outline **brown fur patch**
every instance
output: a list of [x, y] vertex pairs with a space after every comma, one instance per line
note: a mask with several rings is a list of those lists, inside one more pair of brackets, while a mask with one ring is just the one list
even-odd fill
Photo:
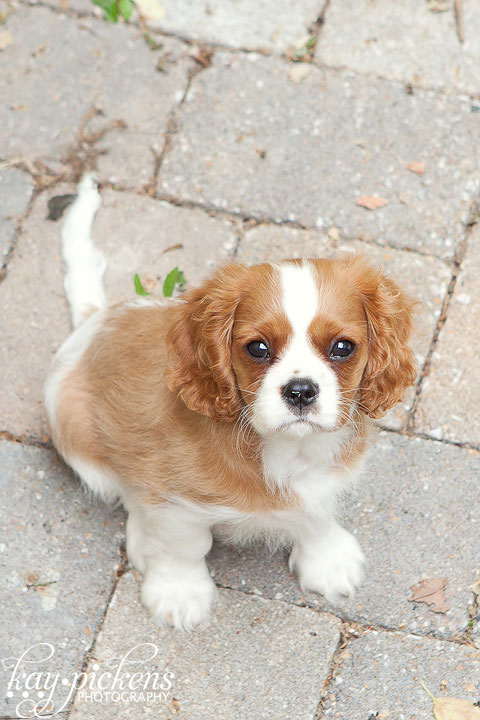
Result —
[[234, 423], [213, 420], [189, 409], [178, 394], [169, 390], [164, 377], [167, 366], [166, 336], [176, 318], [177, 306], [167, 307], [114, 308], [105, 321], [104, 331], [97, 335], [76, 369], [64, 380], [58, 404], [55, 443], [66, 457], [78, 457], [113, 470], [123, 484], [134, 490], [145, 503], [160, 503], [175, 495], [197, 502], [224, 505], [248, 512], [271, 509], [280, 509], [297, 504], [294, 496], [289, 501], [268, 489], [263, 480], [259, 442], [254, 432], [243, 438]]
[[[408, 344], [411, 335], [414, 301], [401, 291], [399, 287], [377, 268], [372, 268], [362, 256], [352, 256], [331, 261], [314, 260], [322, 300], [318, 316], [328, 316], [328, 320], [338, 322], [342, 328], [340, 334], [347, 339], [356, 340], [357, 351], [350, 361], [336, 366], [342, 390], [350, 392], [357, 386], [359, 406], [366, 414], [375, 418], [382, 417], [389, 409], [402, 400], [406, 389], [416, 381], [416, 365], [414, 355]], [[357, 371], [364, 363], [361, 381]]]

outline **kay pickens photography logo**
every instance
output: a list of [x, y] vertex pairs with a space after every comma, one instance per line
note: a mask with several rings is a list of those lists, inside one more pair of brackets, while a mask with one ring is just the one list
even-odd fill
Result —
[[102, 663], [102, 669], [96, 661], [87, 672], [74, 672], [68, 677], [61, 673], [49, 671], [48, 667], [55, 655], [55, 646], [49, 643], [43, 642], [31, 646], [18, 657], [9, 657], [1, 660], [3, 668], [2, 676], [6, 681], [6, 689], [2, 688], [9, 701], [15, 703], [15, 711], [18, 718], [41, 718], [52, 717], [65, 709], [75, 696], [76, 701], [99, 703], [167, 703], [175, 677], [173, 673], [166, 668], [153, 670], [145, 668], [159, 656], [159, 647], [149, 642], [138, 644], [119, 657], [113, 657]]

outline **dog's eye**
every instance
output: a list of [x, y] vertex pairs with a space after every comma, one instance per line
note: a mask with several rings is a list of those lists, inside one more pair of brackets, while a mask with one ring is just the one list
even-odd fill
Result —
[[251, 341], [246, 347], [247, 352], [255, 359], [265, 360], [269, 358], [270, 356], [268, 345], [262, 341]]
[[330, 357], [335, 360], [339, 359], [343, 359], [351, 355], [355, 349], [355, 344], [347, 340], [342, 339], [335, 342], [332, 347], [330, 351]]

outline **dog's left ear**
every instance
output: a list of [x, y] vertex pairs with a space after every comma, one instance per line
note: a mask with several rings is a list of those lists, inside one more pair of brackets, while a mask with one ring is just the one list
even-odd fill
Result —
[[215, 419], [231, 421], [235, 419], [241, 407], [241, 402], [232, 367], [231, 345], [235, 313], [242, 296], [242, 284], [247, 271], [247, 266], [231, 264], [220, 268], [212, 278], [200, 287], [185, 293], [180, 304], [172, 310], [172, 321], [167, 336], [167, 344], [171, 357], [166, 376], [170, 390], [176, 391], [186, 405], [192, 410]]
[[368, 325], [369, 351], [368, 359], [362, 380], [360, 396], [360, 407], [369, 417], [380, 418], [392, 407], [403, 399], [406, 388], [414, 384], [417, 372], [414, 354], [408, 344], [413, 327], [412, 320], [414, 301], [401, 291], [399, 287], [379, 270], [364, 265], [358, 279], [358, 286], [361, 292]]

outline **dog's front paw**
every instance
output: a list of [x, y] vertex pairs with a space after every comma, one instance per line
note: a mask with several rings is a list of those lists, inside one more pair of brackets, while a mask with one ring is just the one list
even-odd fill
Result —
[[151, 572], [147, 571], [141, 592], [142, 603], [150, 612], [155, 622], [163, 626], [172, 626], [176, 629], [190, 631], [196, 626], [207, 623], [216, 593], [216, 587], [207, 571], [200, 579], [197, 574], [175, 577], [169, 574]]
[[365, 557], [355, 537], [341, 527], [337, 526], [334, 532], [330, 533], [320, 541], [294, 545], [290, 556], [289, 563], [290, 570], [296, 570], [302, 590], [309, 590], [323, 594], [331, 602], [336, 602], [343, 597], [351, 598], [364, 579]]

